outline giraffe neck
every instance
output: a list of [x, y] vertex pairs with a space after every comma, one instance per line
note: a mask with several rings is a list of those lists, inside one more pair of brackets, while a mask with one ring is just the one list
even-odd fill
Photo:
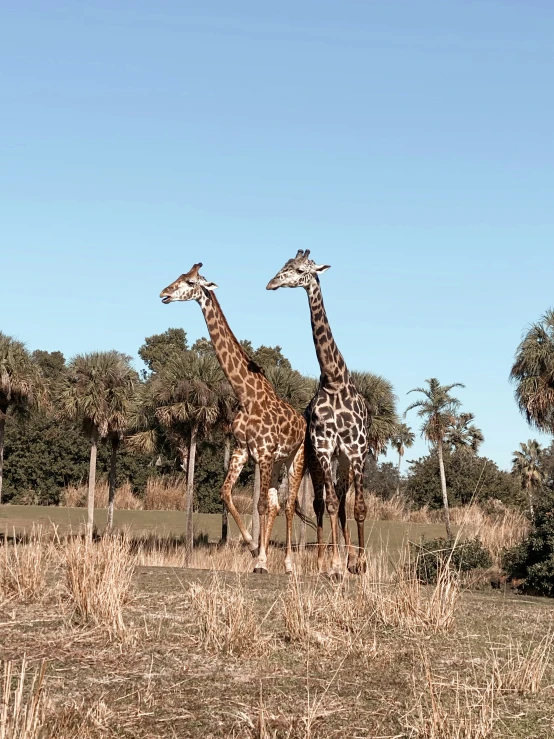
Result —
[[310, 308], [313, 338], [321, 373], [321, 384], [325, 387], [337, 386], [347, 383], [349, 379], [349, 372], [343, 357], [338, 348], [333, 337], [328, 321], [323, 301], [319, 280], [311, 280], [307, 290]]
[[210, 291], [204, 290], [198, 300], [200, 304], [217, 358], [242, 407], [247, 407], [249, 400], [255, 393], [247, 381], [254, 375], [263, 376], [261, 370], [248, 356], [229, 327], [227, 320], [215, 295]]

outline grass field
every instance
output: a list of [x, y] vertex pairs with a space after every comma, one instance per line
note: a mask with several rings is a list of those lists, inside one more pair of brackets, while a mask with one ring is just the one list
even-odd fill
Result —
[[[1, 735], [21, 739], [159, 739], [167, 737], [258, 739], [455, 739], [554, 739], [554, 602], [491, 589], [481, 580], [481, 590], [469, 589], [449, 573], [435, 587], [418, 584], [401, 555], [406, 540], [442, 535], [442, 526], [368, 521], [368, 572], [336, 583], [317, 575], [314, 548], [294, 554], [298, 575], [281, 575], [283, 551], [271, 550], [269, 576], [251, 575], [252, 557], [236, 542], [226, 547], [198, 546], [187, 567], [152, 565], [184, 564], [182, 512], [118, 511], [116, 525], [129, 532], [127, 538], [107, 537], [87, 546], [79, 536], [64, 540], [63, 533], [77, 532], [87, 513], [82, 509], [5, 506], [0, 508], [0, 530], [30, 531], [33, 523], [42, 522], [45, 535], [54, 523], [61, 537], [0, 546], [0, 663], [5, 679], [0, 681]], [[218, 540], [220, 516], [198, 516], [195, 532]], [[36, 719], [25, 733], [12, 730], [31, 715]], [[106, 512], [96, 511], [100, 522]]]
[[[33, 524], [42, 524], [47, 529], [52, 525], [56, 526], [61, 534], [79, 531], [86, 521], [87, 511], [83, 508], [75, 508], [32, 506], [11, 506], [0, 506], [0, 532], [6, 532], [30, 530]], [[133, 535], [142, 535], [154, 533], [162, 537], [180, 537], [185, 531], [185, 514], [177, 511], [143, 511], [123, 510], [115, 511], [114, 524], [116, 528], [128, 528]], [[390, 521], [376, 521], [366, 520], [366, 533], [368, 545], [376, 550], [386, 546], [393, 550], [399, 549], [407, 540], [419, 540], [423, 535], [429, 539], [444, 535], [444, 526], [437, 524], [419, 524]], [[195, 514], [194, 519], [195, 536], [206, 536], [211, 543], [219, 541], [221, 533], [221, 516], [214, 514]], [[285, 537], [285, 516], [277, 516], [271, 537], [276, 541], [283, 542]], [[106, 517], [106, 509], [95, 510], [95, 521], [100, 531], [104, 528]], [[229, 517], [230, 536], [239, 539], [239, 532], [233, 520]], [[308, 526], [307, 533], [308, 544], [316, 541], [315, 531]], [[357, 541], [357, 531], [355, 523], [351, 521], [350, 525], [353, 541]], [[325, 534], [329, 535], [328, 520], [325, 516], [324, 527]], [[299, 520], [295, 519], [295, 537], [298, 537]], [[245, 520], [249, 521], [250, 517], [245, 515]]]
[[[502, 736], [534, 739], [554, 737], [553, 673], [548, 650], [546, 667], [537, 666], [537, 649], [552, 627], [554, 611], [551, 601], [489, 593], [465, 592], [456, 602], [452, 626], [438, 631], [423, 619], [419, 624], [406, 610], [399, 619], [383, 621], [387, 600], [373, 601], [370, 609], [361, 607], [359, 578], [350, 578], [339, 587], [317, 576], [294, 580], [283, 575], [260, 576], [154, 567], [137, 567], [132, 580], [132, 599], [124, 608], [125, 631], [118, 638], [100, 626], [77, 623], [66, 600], [63, 569], [59, 564], [49, 573], [47, 589], [35, 603], [0, 602], [0, 658], [13, 661], [17, 671], [25, 653], [30, 674], [45, 660], [44, 699], [43, 739], [83, 739], [183, 737], [199, 738], [232, 737], [244, 739], [356, 738], [483, 739]], [[396, 597], [392, 584], [385, 594], [391, 603]], [[528, 675], [540, 673], [536, 686]]]

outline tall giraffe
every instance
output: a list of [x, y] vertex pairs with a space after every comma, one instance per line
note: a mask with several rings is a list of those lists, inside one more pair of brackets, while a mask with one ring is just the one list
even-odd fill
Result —
[[[232, 332], [214, 292], [218, 285], [207, 280], [198, 273], [203, 264], [198, 263], [163, 290], [160, 295], [164, 303], [195, 300], [200, 304], [217, 357], [239, 401], [239, 410], [233, 422], [232, 428], [237, 444], [230, 461], [228, 472], [221, 491], [222, 498], [254, 556], [258, 557], [254, 572], [267, 573], [267, 554], [273, 522], [279, 510], [277, 488], [280, 469], [285, 463], [289, 477], [289, 494], [285, 509], [287, 525], [285, 567], [286, 572], [292, 572], [292, 522], [304, 466], [304, 444], [306, 432], [306, 423], [303, 417], [279, 397], [259, 366], [250, 359]], [[232, 500], [232, 490], [249, 455], [260, 467], [260, 496], [258, 506], [260, 517], [260, 529], [259, 542], [254, 542]]]
[[[307, 291], [310, 309], [313, 338], [321, 372], [319, 388], [305, 412], [308, 425], [307, 461], [314, 484], [314, 510], [317, 518], [318, 560], [319, 571], [323, 571], [325, 547], [323, 536], [324, 493], [331, 524], [332, 548], [330, 576], [341, 577], [341, 564], [338, 546], [338, 522], [340, 522], [348, 552], [348, 569], [352, 572], [361, 572], [366, 568], [364, 526], [366, 507], [363, 495], [363, 471], [369, 448], [367, 431], [368, 421], [368, 410], [364, 399], [357, 391], [343, 357], [334, 340], [328, 321], [320, 288], [319, 275], [329, 269], [329, 265], [316, 265], [309, 257], [309, 250], [299, 250], [295, 258], [289, 260], [267, 286], [268, 291], [283, 287], [304, 287]], [[354, 513], [358, 531], [358, 549], [353, 548], [346, 520], [346, 494], [352, 478], [355, 486], [355, 500]], [[333, 457], [338, 457], [339, 474], [336, 486], [333, 477]]]

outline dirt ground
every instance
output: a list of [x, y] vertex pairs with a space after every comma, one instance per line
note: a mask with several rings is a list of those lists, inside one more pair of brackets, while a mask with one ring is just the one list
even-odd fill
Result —
[[[369, 613], [347, 616], [349, 598], [357, 602], [359, 585], [354, 575], [338, 585], [318, 576], [291, 578], [277, 573], [266, 576], [163, 567], [136, 567], [131, 598], [124, 611], [125, 632], [117, 637], [100, 628], [76, 624], [63, 596], [63, 571], [59, 567], [49, 573], [47, 589], [40, 601], [26, 604], [0, 598], [0, 659], [19, 661], [26, 655], [31, 670], [46, 660], [44, 688], [48, 716], [44, 738], [174, 737], [322, 737], [372, 738], [429, 737], [436, 739], [501, 737], [554, 738], [554, 677], [550, 654], [536, 693], [523, 679], [519, 685], [506, 679], [512, 666], [536, 647], [552, 628], [554, 605], [550, 600], [524, 597], [496, 591], [462, 592], [452, 628], [443, 633], [384, 624]], [[452, 727], [437, 733], [424, 717], [433, 710], [433, 701], [450, 707], [453, 724], [469, 721], [463, 733], [452, 733]], [[479, 733], [478, 724], [489, 709], [494, 715], [489, 733]], [[341, 607], [328, 614], [332, 607], [340, 590]], [[495, 665], [503, 664], [495, 679]]]

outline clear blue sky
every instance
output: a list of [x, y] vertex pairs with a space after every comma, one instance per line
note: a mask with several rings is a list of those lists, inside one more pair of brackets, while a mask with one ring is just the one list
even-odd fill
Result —
[[[443, 383], [464, 382], [458, 395], [485, 433], [484, 453], [506, 468], [518, 443], [535, 435], [518, 414], [508, 376], [515, 349], [526, 326], [554, 304], [554, 105], [552, 96], [554, 3], [535, 0], [380, 0], [282, 0], [277, 4], [257, 0], [30, 2], [3, 6], [0, 36], [1, 99], [0, 132], [0, 330], [24, 340], [31, 349], [61, 350], [68, 358], [79, 352], [117, 348], [134, 356], [144, 337], [172, 326], [184, 326], [191, 340], [207, 333], [197, 304], [161, 305], [158, 291], [197, 261], [204, 262], [203, 275], [219, 284], [219, 298], [236, 335], [258, 344], [279, 345], [299, 371], [317, 376], [306, 295], [300, 290], [265, 291], [267, 281], [298, 248], [310, 248], [316, 261], [333, 266], [321, 279], [332, 330], [349, 366], [382, 374], [393, 382], [402, 411], [413, 397], [405, 393], [434, 375]], [[407, 457], [425, 453], [421, 441]]]

